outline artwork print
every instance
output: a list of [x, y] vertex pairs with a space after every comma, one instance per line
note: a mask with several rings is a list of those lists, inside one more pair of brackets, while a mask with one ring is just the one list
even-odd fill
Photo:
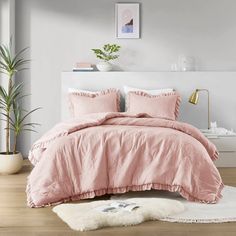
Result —
[[119, 3], [117, 4], [116, 5], [116, 34], [117, 38], [140, 38], [140, 29], [139, 8], [139, 4], [137, 3]]

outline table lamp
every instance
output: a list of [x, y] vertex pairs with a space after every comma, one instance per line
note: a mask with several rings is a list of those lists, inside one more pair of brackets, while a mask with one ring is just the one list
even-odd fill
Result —
[[196, 89], [191, 95], [189, 99], [189, 103], [196, 105], [198, 103], [199, 97], [199, 92], [203, 91], [207, 92], [208, 98], [208, 129], [210, 129], [210, 103], [209, 94], [209, 90], [205, 89]]

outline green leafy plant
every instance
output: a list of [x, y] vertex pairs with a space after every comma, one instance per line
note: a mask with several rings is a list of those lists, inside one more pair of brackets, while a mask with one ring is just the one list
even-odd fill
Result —
[[120, 56], [114, 53], [120, 52], [119, 51], [121, 47], [122, 46], [120, 46], [116, 44], [106, 44], [101, 48], [103, 49], [93, 49], [91, 50], [95, 53], [96, 57], [104, 61], [108, 62], [108, 61], [117, 59]]
[[[26, 118], [35, 111], [41, 108], [34, 109], [28, 112], [19, 105], [20, 101], [27, 95], [22, 95], [22, 88], [23, 84], [18, 84], [14, 82], [13, 78], [16, 73], [23, 70], [27, 69], [25, 66], [31, 61], [24, 59], [23, 54], [28, 48], [25, 48], [16, 54], [11, 54], [11, 46], [0, 45], [0, 73], [5, 74], [8, 80], [8, 84], [6, 89], [2, 86], [0, 86], [0, 113], [2, 116], [1, 120], [6, 121], [6, 128], [5, 126], [6, 134], [6, 154], [16, 153], [17, 138], [19, 134], [23, 131], [35, 131], [34, 128], [39, 124], [35, 123], [27, 123]], [[10, 136], [13, 132], [14, 138], [14, 143], [12, 148]]]

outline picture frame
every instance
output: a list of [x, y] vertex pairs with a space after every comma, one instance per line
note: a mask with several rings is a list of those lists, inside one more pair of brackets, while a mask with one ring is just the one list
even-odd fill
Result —
[[115, 12], [115, 26], [116, 38], [121, 39], [136, 39], [140, 38], [140, 3], [116, 3]]

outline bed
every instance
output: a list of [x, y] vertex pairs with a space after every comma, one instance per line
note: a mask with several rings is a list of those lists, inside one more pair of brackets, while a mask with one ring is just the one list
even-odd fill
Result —
[[[223, 187], [222, 179], [213, 161], [218, 158], [218, 153], [214, 145], [196, 128], [189, 124], [177, 121], [180, 100], [178, 94], [170, 92], [156, 95], [151, 95], [143, 91], [129, 92], [128, 112], [120, 112], [116, 107], [118, 98], [112, 103], [112, 97], [105, 98], [114, 109], [106, 107], [102, 99], [108, 94], [114, 96], [115, 89], [100, 93], [88, 94], [84, 91], [80, 94], [74, 91], [75, 99], [72, 104], [79, 104], [82, 95], [86, 101], [93, 101], [92, 109], [97, 109], [101, 103], [103, 106], [94, 112], [85, 113], [86, 109], [91, 108], [87, 103], [81, 111], [81, 105], [72, 109], [75, 116], [71, 119], [59, 123], [34, 143], [29, 155], [29, 159], [35, 167], [28, 178], [27, 187], [27, 202], [30, 207], [41, 207], [76, 200], [92, 198], [106, 194], [116, 194], [131, 191], [143, 191], [152, 189], [179, 192], [186, 200], [207, 203], [217, 203], [221, 197], [221, 191]], [[152, 109], [158, 105], [159, 109]], [[99, 98], [98, 102], [93, 98]]]

